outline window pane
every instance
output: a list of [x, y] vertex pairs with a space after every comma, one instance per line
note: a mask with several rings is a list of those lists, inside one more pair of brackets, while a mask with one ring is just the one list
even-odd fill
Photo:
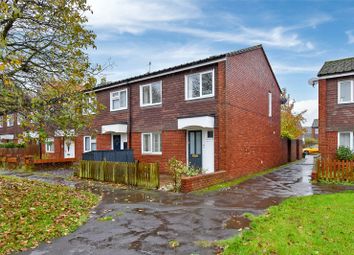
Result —
[[340, 93], [339, 98], [340, 102], [350, 102], [351, 100], [351, 82], [349, 81], [343, 81], [341, 82], [340, 83]]
[[202, 136], [201, 138], [202, 133], [201, 132], [197, 132], [196, 135], [196, 154], [201, 154], [201, 142]]
[[212, 94], [212, 74], [211, 72], [209, 73], [202, 74], [202, 95], [208, 95]]
[[156, 84], [152, 84], [151, 89], [152, 87], [152, 103], [160, 103], [161, 101], [161, 84], [159, 83], [154, 83]]
[[350, 148], [350, 133], [340, 133], [339, 146], [342, 146]]
[[143, 137], [143, 151], [146, 152], [150, 152], [151, 150], [151, 145], [150, 134], [144, 134]]
[[90, 151], [90, 139], [91, 141], [90, 137], [86, 137], [83, 139], [85, 139], [84, 143], [86, 144], [84, 144], [85, 148], [84, 146], [85, 151]]
[[191, 98], [200, 97], [200, 78], [199, 80], [200, 75], [198, 74], [188, 75], [188, 98]]
[[153, 152], [161, 152], [161, 137], [159, 133], [154, 133], [153, 136]]
[[97, 149], [96, 142], [92, 143], [91, 144], [91, 150], [94, 151]]
[[150, 104], [150, 86], [144, 86], [142, 90], [143, 90], [143, 104]]
[[189, 147], [190, 151], [190, 154], [195, 154], [195, 133], [193, 132], [188, 133], [190, 134], [189, 138], [190, 148]]
[[120, 101], [117, 97], [117, 99], [114, 99], [112, 102], [112, 109], [119, 109], [120, 107]]
[[122, 91], [120, 94], [120, 108], [125, 108], [127, 106], [126, 97], [126, 91]]

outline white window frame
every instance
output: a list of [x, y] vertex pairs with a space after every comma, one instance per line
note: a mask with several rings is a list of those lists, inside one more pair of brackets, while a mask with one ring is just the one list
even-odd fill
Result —
[[[15, 123], [14, 116], [14, 114], [8, 114], [6, 117], [6, 121], [7, 127], [13, 127]], [[10, 117], [9, 119], [10, 115], [12, 119], [12, 123], [10, 126], [10, 121], [9, 123]]]
[[[110, 92], [110, 111], [118, 111], [128, 109], [128, 89], [126, 88], [127, 89], [118, 90]], [[126, 102], [126, 106], [124, 107], [120, 107], [116, 109], [113, 109], [113, 100], [117, 98], [117, 97], [112, 98], [113, 93], [119, 93], [119, 100], [121, 100], [121, 94], [122, 92], [126, 92], [125, 96]]]
[[[55, 151], [55, 145], [54, 140], [55, 142], [54, 138], [47, 138], [46, 141], [45, 145], [45, 149], [46, 153], [54, 153]], [[51, 147], [47, 146], [50, 145], [47, 143], [51, 142], [52, 144], [52, 146]]]
[[[214, 97], [215, 95], [215, 69], [210, 70], [196, 73], [194, 73], [185, 75], [185, 100], [189, 101], [192, 100], [196, 100], [201, 99]], [[200, 95], [201, 96], [192, 98], [194, 97], [189, 98], [188, 95], [188, 77], [192, 75], [196, 75], [197, 73], [199, 76]], [[212, 73], [212, 93], [208, 95], [202, 95], [202, 75], [207, 73]]]
[[[140, 107], [152, 106], [161, 105], [162, 103], [163, 97], [162, 85], [162, 81], [157, 81], [159, 82], [154, 82], [147, 84], [140, 85]], [[161, 93], [161, 102], [156, 103], [152, 103], [152, 85], [154, 85], [155, 84], [159, 84]], [[150, 97], [150, 103], [143, 103], [143, 88], [145, 87], [149, 87]]]
[[[95, 141], [96, 145], [96, 150], [97, 148], [97, 140], [96, 136], [93, 140], [93, 137], [91, 136], [84, 136], [83, 139], [83, 151], [84, 153], [92, 151], [92, 145], [93, 141]], [[85, 141], [87, 137], [89, 140], [89, 147], [87, 150]]]
[[341, 147], [340, 146], [340, 134], [345, 134], [349, 133], [350, 135], [350, 149], [353, 150], [353, 132], [349, 131], [341, 131], [343, 132], [338, 132], [337, 143], [337, 148]]
[[[87, 99], [89, 104], [92, 104], [94, 100], [93, 101], [94, 97], [96, 100], [96, 95], [94, 94], [90, 94]], [[94, 114], [96, 113], [91, 109], [83, 109], [83, 115]], [[97, 107], [98, 106], [94, 107], [97, 108]]]
[[0, 117], [0, 128], [3, 128], [4, 126], [4, 117], [2, 114]]
[[[338, 104], [345, 104], [354, 103], [354, 81], [352, 80], [341, 80], [339, 81], [338, 82], [337, 86], [338, 100]], [[341, 83], [346, 82], [347, 82], [350, 81], [350, 99], [351, 97], [350, 101], [341, 102], [340, 99], [341, 91], [340, 87], [341, 89]]]
[[17, 125], [20, 126], [23, 120], [23, 116], [21, 114], [17, 113], [16, 118]]
[[273, 102], [272, 97], [272, 92], [268, 92], [268, 117], [272, 117], [272, 100]]
[[[142, 133], [141, 136], [141, 150], [142, 154], [147, 155], [162, 155], [162, 133], [160, 132], [149, 132], [147, 133]], [[158, 134], [160, 137], [160, 151], [158, 152], [153, 152], [153, 134]], [[151, 150], [147, 151], [144, 151], [144, 135], [150, 135], [150, 138]]]

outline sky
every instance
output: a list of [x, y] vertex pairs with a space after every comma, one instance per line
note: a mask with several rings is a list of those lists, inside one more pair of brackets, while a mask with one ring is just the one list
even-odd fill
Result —
[[151, 72], [161, 69], [259, 44], [263, 45], [280, 86], [285, 88], [296, 101], [295, 110], [298, 112], [307, 109], [305, 125], [310, 125], [318, 113], [317, 87], [313, 88], [308, 84], [308, 80], [316, 76], [324, 61], [354, 56], [354, 1], [344, 0], [329, 1], [321, 0], [305, 1], [283, 0], [156, 0], [88, 0], [94, 14], [88, 14], [88, 27], [96, 33], [96, 50], [88, 50], [91, 62], [109, 66], [103, 74], [109, 82], [145, 73], [149, 70], [149, 62], [151, 62]]

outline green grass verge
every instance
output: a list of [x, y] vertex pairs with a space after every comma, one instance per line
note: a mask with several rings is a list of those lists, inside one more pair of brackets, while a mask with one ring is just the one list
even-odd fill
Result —
[[35, 247], [42, 241], [48, 241], [56, 237], [64, 236], [75, 230], [88, 219], [90, 209], [97, 204], [99, 198], [91, 193], [87, 192], [79, 191], [63, 186], [46, 184], [42, 182], [25, 180], [20, 178], [0, 176], [0, 254], [8, 254], [17, 251], [21, 251]]
[[221, 242], [221, 245], [225, 247], [224, 255], [239, 254], [245, 255], [250, 254], [274, 254], [285, 255], [290, 254], [294, 255], [301, 254], [326, 254], [330, 255], [339, 254], [354, 254], [354, 192], [346, 192], [327, 195], [316, 195], [304, 197], [291, 198], [285, 201], [278, 206], [270, 207], [266, 214], [258, 217], [254, 217], [251, 224], [251, 229], [231, 239]]
[[272, 168], [259, 172], [248, 175], [229, 181], [218, 184], [202, 189], [192, 192], [194, 194], [198, 195], [202, 195], [206, 193], [217, 191], [237, 185], [250, 179], [255, 177], [264, 175], [275, 171], [280, 169], [281, 168], [286, 166], [298, 162], [296, 161], [294, 162], [289, 163], [273, 168]]

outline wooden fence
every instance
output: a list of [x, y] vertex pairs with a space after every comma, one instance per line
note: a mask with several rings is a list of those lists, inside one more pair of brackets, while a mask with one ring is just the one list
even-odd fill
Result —
[[323, 159], [317, 159], [316, 164], [316, 177], [314, 177], [318, 180], [339, 181], [344, 181], [353, 182], [354, 180], [354, 161], [343, 161], [339, 160]]
[[0, 157], [21, 157], [29, 155], [35, 156], [39, 155], [39, 145], [33, 144], [29, 145], [28, 145], [24, 148], [0, 148]]
[[82, 178], [123, 184], [147, 188], [154, 189], [159, 187], [159, 167], [157, 163], [131, 163], [119, 162], [97, 161], [91, 161], [81, 160], [80, 163], [80, 167], [78, 173], [78, 177]]

